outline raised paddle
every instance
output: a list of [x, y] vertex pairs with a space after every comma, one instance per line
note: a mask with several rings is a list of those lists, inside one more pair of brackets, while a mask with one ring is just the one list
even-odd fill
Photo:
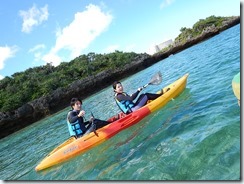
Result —
[[148, 84], [144, 85], [143, 88], [145, 88], [149, 85], [157, 85], [161, 83], [162, 81], [162, 75], [160, 71], [158, 71], [151, 79]]

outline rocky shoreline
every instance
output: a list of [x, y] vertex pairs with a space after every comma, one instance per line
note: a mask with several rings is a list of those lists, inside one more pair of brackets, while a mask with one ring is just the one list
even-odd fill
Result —
[[123, 78], [127, 77], [144, 69], [168, 57], [205, 40], [214, 36], [227, 29], [236, 25], [240, 23], [240, 17], [233, 17], [233, 19], [225, 23], [222, 27], [218, 29], [214, 27], [207, 30], [203, 32], [200, 36], [196, 38], [190, 39], [184, 44], [176, 44], [171, 48], [167, 51], [157, 53], [152, 56], [147, 54], [143, 54], [134, 61], [123, 68], [118, 69], [114, 70], [107, 70], [97, 74], [97, 75], [85, 78], [84, 79], [75, 81], [66, 88], [60, 88], [56, 90], [51, 94], [47, 96], [39, 98], [25, 104], [19, 108], [15, 110], [7, 112], [0, 112], [0, 126], [1, 128], [0, 139], [5, 137], [35, 122], [41, 119], [59, 111], [69, 106], [70, 98], [77, 96], [83, 99], [101, 90], [106, 87], [110, 86], [114, 80], [119, 80]]

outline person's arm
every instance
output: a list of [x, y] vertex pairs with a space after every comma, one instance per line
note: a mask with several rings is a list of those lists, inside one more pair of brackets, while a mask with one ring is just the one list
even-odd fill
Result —
[[87, 125], [91, 123], [90, 121], [83, 122], [85, 123], [83, 124]]
[[72, 113], [69, 113], [68, 118], [69, 122], [72, 123], [76, 122], [78, 119], [79, 118], [83, 118], [78, 116], [80, 115], [74, 112], [70, 112]]
[[68, 119], [69, 123], [74, 123], [76, 120], [77, 122], [78, 116], [76, 113], [72, 112], [70, 112], [68, 116]]
[[131, 99], [133, 100], [137, 97], [140, 92], [138, 89], [136, 92], [131, 95]]
[[139, 91], [136, 92], [130, 96], [129, 95], [117, 94], [116, 98], [117, 98], [118, 101], [129, 101], [127, 100], [132, 101], [137, 97], [137, 96], [139, 93]]

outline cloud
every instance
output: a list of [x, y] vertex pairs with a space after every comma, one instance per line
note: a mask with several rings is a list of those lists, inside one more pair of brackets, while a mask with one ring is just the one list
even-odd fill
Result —
[[167, 6], [171, 5], [174, 1], [175, 0], [163, 0], [163, 1], [160, 5], [160, 9], [162, 9]]
[[136, 44], [129, 44], [131, 45], [127, 45], [125, 49], [125, 52], [134, 52], [136, 47]]
[[46, 5], [43, 7], [39, 9], [35, 6], [37, 5], [32, 5], [34, 6], [27, 11], [20, 10], [19, 13], [19, 15], [23, 18], [22, 31], [22, 32], [26, 33], [30, 33], [32, 30], [33, 26], [37, 26], [41, 24], [43, 22], [47, 20], [49, 15], [48, 10], [48, 5]]
[[116, 44], [112, 45], [111, 45], [105, 48], [104, 51], [106, 53], [110, 53], [114, 52], [120, 48], [120, 50], [123, 50], [125, 52], [134, 52], [136, 47], [136, 44], [131, 44], [124, 47], [124, 49], [122, 49], [120, 45]]
[[5, 76], [0, 75], [0, 79], [1, 81], [4, 77]]
[[43, 49], [47, 48], [46, 47], [44, 44], [39, 44], [30, 49], [29, 50], [28, 52], [31, 53], [35, 54], [34, 55], [34, 60], [35, 62], [38, 61], [42, 60]]
[[45, 49], [46, 46], [43, 44], [39, 44], [37, 45], [30, 49], [29, 50], [28, 52], [32, 53], [30, 52], [35, 52], [41, 49]]
[[57, 54], [50, 52], [51, 53], [47, 54], [46, 55], [42, 57], [42, 61], [43, 59], [46, 63], [50, 63], [54, 66], [58, 66], [62, 61], [61, 56], [60, 58]]
[[58, 56], [58, 52], [65, 50], [70, 52], [70, 59], [74, 58], [80, 55], [83, 50], [88, 47], [91, 42], [103, 32], [107, 29], [111, 22], [113, 18], [111, 14], [102, 11], [100, 7], [95, 5], [89, 4], [91, 5], [86, 6], [86, 10], [82, 12], [77, 12], [74, 17], [74, 20], [67, 26], [62, 29], [60, 28], [56, 33], [56, 37], [57, 37], [55, 45], [51, 50], [50, 53], [45, 56], [44, 61], [49, 61], [55, 57], [52, 56], [56, 55], [56, 58], [61, 58]]
[[105, 53], [111, 53], [115, 51], [116, 50], [118, 50], [119, 46], [120, 45], [112, 45], [108, 46], [108, 47], [104, 49]]
[[8, 59], [12, 57], [14, 57], [14, 55], [17, 51], [17, 47], [16, 46], [10, 47], [6, 46], [4, 47], [0, 47], [0, 70], [4, 68], [4, 62]]

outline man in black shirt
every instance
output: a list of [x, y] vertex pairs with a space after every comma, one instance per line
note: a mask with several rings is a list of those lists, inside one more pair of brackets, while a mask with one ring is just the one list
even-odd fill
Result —
[[90, 118], [90, 121], [84, 121], [83, 116], [84, 118], [85, 112], [81, 107], [82, 106], [82, 102], [80, 99], [76, 98], [72, 98], [70, 103], [72, 110], [70, 110], [67, 116], [67, 122], [69, 130], [70, 136], [80, 137], [84, 135], [109, 124], [110, 122], [105, 121], [97, 119], [96, 119], [93, 117]]

